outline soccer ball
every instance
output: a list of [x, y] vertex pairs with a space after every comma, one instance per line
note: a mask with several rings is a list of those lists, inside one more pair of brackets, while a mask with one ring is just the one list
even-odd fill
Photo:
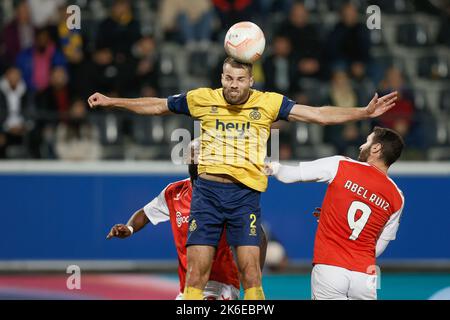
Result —
[[253, 63], [261, 57], [265, 48], [265, 39], [263, 31], [255, 24], [251, 22], [246, 21], [234, 24], [227, 32], [224, 42], [224, 47], [227, 55], [241, 62], [248, 63]]
[[286, 252], [284, 248], [279, 242], [275, 241], [269, 241], [267, 245], [266, 254], [265, 264], [270, 268], [275, 268], [279, 267], [282, 263], [286, 256]]

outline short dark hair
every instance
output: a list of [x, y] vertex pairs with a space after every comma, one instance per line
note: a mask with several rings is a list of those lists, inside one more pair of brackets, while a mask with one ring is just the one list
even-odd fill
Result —
[[402, 137], [395, 131], [391, 129], [379, 127], [375, 127], [373, 131], [374, 135], [373, 139], [372, 144], [379, 143], [382, 145], [381, 157], [387, 166], [392, 165], [400, 157], [405, 144]]
[[253, 66], [251, 63], [247, 63], [241, 62], [232, 57], [228, 57], [224, 60], [223, 65], [228, 64], [235, 68], [241, 68], [245, 69], [250, 73], [248, 74], [252, 75]]

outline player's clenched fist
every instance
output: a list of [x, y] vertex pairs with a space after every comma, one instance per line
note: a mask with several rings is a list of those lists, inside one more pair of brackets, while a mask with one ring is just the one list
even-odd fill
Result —
[[272, 163], [265, 163], [264, 166], [263, 173], [268, 176], [275, 175], [277, 174], [280, 166], [280, 163], [274, 162], [270, 162]]
[[121, 224], [117, 224], [115, 225], [114, 225], [109, 233], [106, 238], [109, 239], [113, 237], [124, 238], [129, 237], [132, 233], [128, 226]]
[[111, 98], [108, 97], [99, 93], [95, 93], [89, 97], [88, 100], [89, 105], [91, 108], [102, 107], [106, 107], [111, 106]]

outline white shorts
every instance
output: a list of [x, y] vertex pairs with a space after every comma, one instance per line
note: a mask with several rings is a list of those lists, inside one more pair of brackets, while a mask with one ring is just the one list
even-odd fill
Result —
[[377, 276], [364, 273], [358, 272], [335, 266], [320, 264], [318, 264], [313, 267], [311, 278], [311, 298], [314, 300], [377, 300]]
[[[204, 300], [239, 300], [240, 292], [238, 289], [233, 286], [214, 281], [208, 281], [205, 287], [204, 292]], [[183, 300], [183, 294], [179, 293], [175, 300]]]

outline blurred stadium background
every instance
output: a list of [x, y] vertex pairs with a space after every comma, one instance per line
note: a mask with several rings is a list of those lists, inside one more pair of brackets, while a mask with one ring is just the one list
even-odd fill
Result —
[[[450, 182], [450, 5], [448, 1], [381, 0], [377, 1], [294, 0], [192, 0], [183, 2], [168, 0], [80, 0], [76, 1], [40, 0], [3, 0], [0, 4], [0, 185], [3, 236], [0, 245], [0, 298], [103, 299], [172, 299], [177, 294], [176, 257], [169, 225], [150, 226], [127, 240], [104, 240], [112, 224], [126, 222], [131, 214], [158, 194], [169, 182], [186, 177], [187, 168], [173, 165], [170, 159], [173, 129], [181, 127], [193, 132], [192, 120], [184, 117], [148, 118], [117, 111], [87, 110], [86, 97], [96, 91], [115, 96], [166, 96], [202, 86], [218, 87], [223, 53], [222, 41], [227, 28], [237, 21], [250, 20], [262, 26], [267, 42], [265, 54], [254, 70], [257, 89], [281, 92], [301, 103], [316, 105], [330, 104], [352, 107], [365, 105], [375, 91], [381, 93], [397, 89], [401, 96], [396, 108], [377, 120], [326, 128], [315, 125], [280, 123], [274, 125], [280, 129], [280, 158], [284, 161], [312, 159], [338, 153], [355, 157], [360, 145], [375, 124], [390, 127], [400, 132], [407, 142], [407, 149], [391, 174], [406, 196], [406, 207], [397, 240], [391, 243], [379, 262], [382, 270], [380, 299], [407, 299], [450, 298], [450, 213], [447, 202]], [[283, 245], [285, 256], [275, 249], [268, 254], [272, 265], [266, 267], [264, 281], [267, 297], [275, 299], [308, 299], [310, 262], [316, 223], [311, 211], [321, 203], [325, 186], [313, 184], [286, 186], [272, 180], [262, 200], [263, 216], [273, 242]], [[79, 265], [82, 272], [82, 290], [67, 290], [68, 265]], [[373, 3], [381, 8], [381, 30], [368, 30], [366, 8]], [[70, 4], [81, 7], [81, 30], [68, 30], [66, 9]]]

